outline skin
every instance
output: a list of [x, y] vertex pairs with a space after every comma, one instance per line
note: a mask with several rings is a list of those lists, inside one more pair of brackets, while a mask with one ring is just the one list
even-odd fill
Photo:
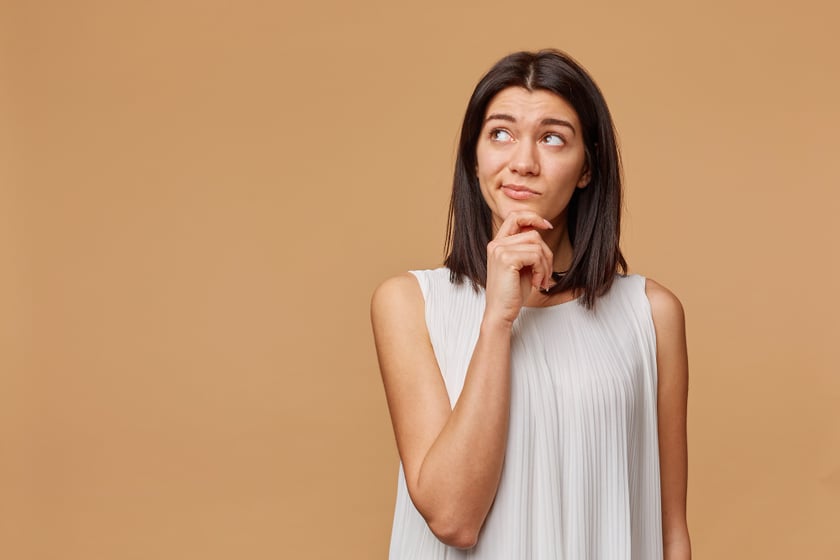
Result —
[[[486, 108], [485, 121], [476, 149], [478, 177], [484, 199], [492, 212], [494, 239], [489, 243], [485, 311], [462, 391], [455, 407], [451, 408], [425, 323], [423, 296], [414, 275], [406, 274], [385, 281], [372, 296], [371, 315], [381, 373], [410, 497], [434, 534], [444, 543], [461, 548], [473, 547], [491, 506], [499, 484], [507, 438], [510, 403], [510, 341], [512, 325], [523, 306], [550, 306], [575, 298], [573, 293], [543, 295], [537, 288], [549, 286], [551, 270], [566, 270], [573, 256], [566, 225], [567, 206], [575, 189], [587, 187], [590, 179], [578, 115], [566, 101], [551, 92], [509, 88], [498, 93]], [[687, 470], [686, 434], [687, 360], [683, 311], [678, 299], [665, 288], [649, 279], [646, 286], [657, 336], [658, 402], [664, 549], [666, 560], [691, 558], [685, 511]]]

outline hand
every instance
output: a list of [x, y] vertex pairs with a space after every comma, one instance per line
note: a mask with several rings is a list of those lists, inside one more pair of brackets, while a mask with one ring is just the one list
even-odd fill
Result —
[[531, 211], [515, 211], [508, 215], [487, 247], [487, 273], [485, 318], [496, 319], [512, 323], [518, 315], [520, 310], [533, 288], [548, 288], [551, 282], [551, 276], [553, 269], [553, 254], [542, 238], [538, 230], [547, 230], [553, 227], [548, 221]]

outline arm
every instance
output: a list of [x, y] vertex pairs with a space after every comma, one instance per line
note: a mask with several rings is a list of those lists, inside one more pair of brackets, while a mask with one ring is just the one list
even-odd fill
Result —
[[684, 315], [682, 306], [676, 296], [655, 281], [647, 279], [646, 292], [650, 302], [657, 341], [657, 361], [658, 379], [657, 402], [661, 487], [663, 543], [665, 560], [691, 560], [691, 551], [686, 516], [687, 470], [687, 442], [686, 427], [688, 384], [688, 365]]
[[494, 498], [500, 477], [506, 442], [510, 396], [509, 359], [511, 330], [502, 324], [483, 322], [461, 394], [455, 407], [451, 409], [444, 383], [425, 326], [423, 298], [415, 278], [405, 275], [384, 282], [375, 292], [372, 303], [372, 320], [379, 362], [398, 448], [412, 501], [436, 536], [444, 543], [461, 548], [472, 547]]
[[377, 289], [372, 299], [371, 316], [380, 368], [398, 447], [411, 499], [435, 535], [444, 543], [454, 547], [468, 548], [474, 545], [497, 491], [505, 453], [510, 403], [510, 340], [512, 325], [528, 293], [550, 277], [552, 255], [536, 230], [522, 232], [524, 226], [546, 229], [552, 226], [531, 212], [512, 214], [500, 228], [496, 238], [488, 247], [488, 272], [485, 313], [457, 403], [452, 409], [425, 324], [425, 303], [416, 279], [409, 274], [389, 279]]

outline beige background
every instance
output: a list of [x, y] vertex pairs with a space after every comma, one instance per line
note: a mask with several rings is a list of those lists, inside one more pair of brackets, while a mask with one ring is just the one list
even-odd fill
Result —
[[387, 276], [440, 263], [455, 138], [471, 87], [492, 62], [510, 51], [555, 45], [578, 57], [598, 80], [615, 114], [627, 167], [625, 247], [632, 270], [658, 279], [679, 294], [687, 310], [691, 360], [689, 520], [696, 558], [834, 558], [840, 545], [840, 357], [838, 240], [840, 236], [838, 14], [831, 1], [766, 2], [531, 2], [527, 8], [512, 2], [330, 2], [290, 6], [278, 2], [136, 1], [20, 2], [0, 7], [0, 556], [11, 559], [384, 558], [390, 529], [397, 461], [369, 330], [368, 301], [374, 286]]

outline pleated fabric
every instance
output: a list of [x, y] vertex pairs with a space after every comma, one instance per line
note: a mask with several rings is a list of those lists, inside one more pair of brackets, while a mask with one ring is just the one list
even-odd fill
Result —
[[[446, 546], [436, 538], [410, 500], [402, 467], [399, 471], [397, 497], [390, 549], [391, 560], [550, 560], [657, 560], [662, 558], [661, 510], [656, 403], [657, 374], [655, 334], [643, 276], [617, 276], [609, 293], [598, 300], [594, 312], [574, 301], [544, 308], [523, 308], [513, 327], [511, 358], [511, 409], [508, 442], [499, 489], [474, 548], [463, 550]], [[426, 323], [452, 406], [456, 404], [478, 335], [484, 308], [484, 291], [476, 293], [469, 284], [455, 285], [449, 281], [449, 269], [414, 271], [425, 299]]]

